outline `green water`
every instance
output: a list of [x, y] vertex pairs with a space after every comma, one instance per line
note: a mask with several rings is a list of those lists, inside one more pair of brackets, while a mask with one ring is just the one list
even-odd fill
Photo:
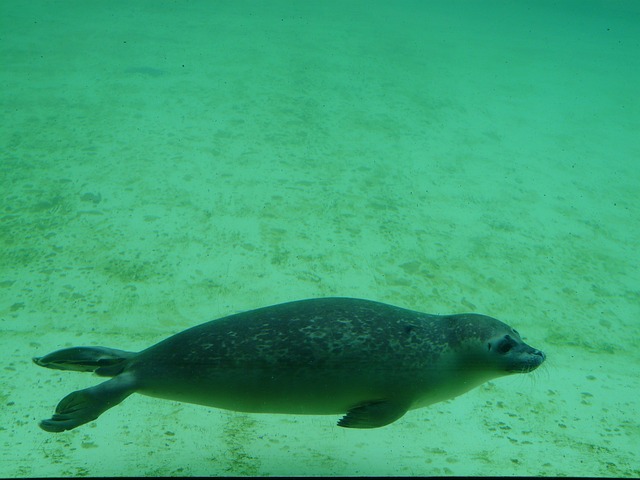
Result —
[[[582, 1], [83, 1], [3, 0], [0, 4], [0, 103], [0, 351], [3, 364], [0, 397], [0, 476], [247, 475], [543, 475], [640, 476], [640, 339], [640, 213], [640, 3], [634, 0]], [[37, 427], [66, 393], [98, 383], [93, 375], [41, 369], [30, 358], [73, 345], [101, 345], [137, 351], [188, 327], [227, 314], [296, 299], [331, 295], [363, 297], [430, 313], [478, 312], [494, 316], [517, 328], [527, 342], [545, 351], [549, 360], [534, 374], [498, 379], [454, 400], [412, 411], [392, 425], [372, 431], [336, 428], [337, 417], [243, 414], [135, 395], [90, 424], [62, 434], [48, 434]]]

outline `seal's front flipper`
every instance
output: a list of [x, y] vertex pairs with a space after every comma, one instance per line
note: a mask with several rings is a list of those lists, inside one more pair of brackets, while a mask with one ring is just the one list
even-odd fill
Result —
[[68, 370], [88, 372], [95, 372], [99, 375], [104, 376], [111, 376], [116, 375], [122, 371], [127, 360], [135, 355], [136, 353], [102, 347], [74, 347], [56, 351], [42, 357], [34, 357], [33, 361], [38, 365], [48, 368], [62, 370]]
[[389, 424], [395, 421], [401, 417], [407, 412], [408, 406], [403, 404], [396, 403], [388, 401], [377, 401], [365, 403], [351, 409], [338, 421], [337, 425], [342, 427], [351, 428], [378, 428]]
[[39, 425], [43, 430], [50, 432], [61, 432], [72, 429], [96, 419], [105, 411], [118, 404], [135, 391], [135, 382], [131, 375], [126, 373], [93, 387], [71, 393], [61, 400], [56, 409], [55, 413], [51, 419], [41, 421]]

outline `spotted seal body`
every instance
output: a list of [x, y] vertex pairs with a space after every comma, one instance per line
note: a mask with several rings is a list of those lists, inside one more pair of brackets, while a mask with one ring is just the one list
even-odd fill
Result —
[[52, 418], [39, 423], [44, 430], [54, 432], [69, 430], [91, 421], [133, 393], [245, 412], [300, 414], [345, 414], [337, 424], [344, 427], [371, 428], [388, 425], [410, 410], [455, 397], [491, 379], [510, 374], [530, 372], [542, 364], [546, 355], [524, 343], [514, 329], [491, 317], [475, 314], [431, 315], [367, 300], [348, 298], [322, 298], [290, 302], [232, 315], [188, 329], [138, 353], [99, 347], [78, 347], [61, 350], [33, 360], [39, 365], [60, 370], [94, 371], [97, 375], [114, 377], [97, 386], [71, 393], [59, 403]]

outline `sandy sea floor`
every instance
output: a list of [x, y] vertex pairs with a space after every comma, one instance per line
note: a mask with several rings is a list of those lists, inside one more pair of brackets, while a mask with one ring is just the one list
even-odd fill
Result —
[[[3, 365], [0, 418], [0, 477], [162, 475], [501, 475], [640, 476], [640, 353], [640, 271], [638, 264], [640, 185], [640, 61], [638, 56], [640, 4], [632, 1], [488, 2], [224, 1], [164, 2], [2, 1], [0, 169], [0, 354]], [[295, 299], [333, 295], [368, 298], [431, 313], [479, 312], [494, 316], [515, 327], [530, 344], [545, 351], [549, 360], [534, 374], [496, 379], [452, 401], [413, 411], [391, 426], [375, 430], [348, 430], [335, 427], [338, 417], [243, 414], [134, 395], [93, 423], [63, 434], [46, 434], [37, 425], [67, 393], [99, 382], [93, 375], [40, 369], [30, 358], [74, 345], [101, 345], [137, 351], [186, 328], [228, 314]]]

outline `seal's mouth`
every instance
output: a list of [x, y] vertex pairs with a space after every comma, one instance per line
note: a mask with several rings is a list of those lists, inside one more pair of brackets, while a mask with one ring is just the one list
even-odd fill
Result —
[[546, 355], [542, 351], [532, 348], [526, 355], [521, 354], [521, 356], [517, 364], [511, 365], [508, 371], [511, 373], [528, 373], [533, 371], [539, 367], [546, 359]]

